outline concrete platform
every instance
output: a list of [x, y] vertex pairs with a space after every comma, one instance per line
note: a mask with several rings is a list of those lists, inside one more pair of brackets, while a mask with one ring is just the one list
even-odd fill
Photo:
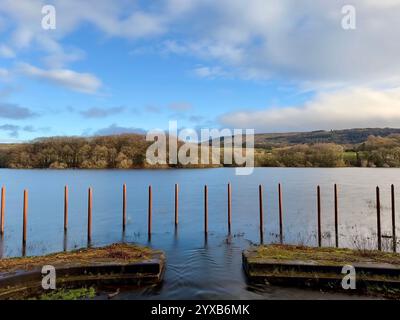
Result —
[[[275, 246], [272, 250], [268, 250], [267, 246], [260, 247], [256, 246], [243, 251], [242, 257], [244, 270], [249, 280], [254, 283], [301, 287], [323, 288], [340, 292], [351, 292], [354, 290], [344, 290], [342, 286], [342, 281], [346, 274], [341, 272], [344, 265], [351, 265], [355, 268], [356, 274], [356, 291], [364, 293], [379, 294], [396, 298], [400, 297], [400, 264], [398, 264], [397, 255], [392, 261], [396, 263], [381, 262], [389, 259], [389, 262], [392, 254], [373, 252], [369, 258], [360, 257], [360, 253], [354, 251], [354, 258], [352, 262], [351, 257], [351, 250], [347, 249], [340, 249], [340, 254], [335, 256], [335, 252], [331, 251], [331, 257], [329, 250], [316, 248], [308, 248], [305, 250], [306, 254], [296, 255], [296, 247], [290, 246]], [[291, 259], [290, 252], [293, 252], [293, 257], [300, 256], [304, 257], [301, 259]], [[341, 262], [339, 257], [342, 252], [344, 257]], [[322, 259], [325, 253], [326, 258]], [[282, 254], [279, 253], [281, 249]]]
[[[165, 266], [165, 257], [163, 253], [146, 248], [123, 244], [100, 248], [86, 249], [75, 252], [54, 254], [41, 257], [17, 258], [0, 260], [0, 299], [24, 298], [46, 292], [42, 287], [42, 265], [54, 265], [56, 272], [56, 288], [72, 288], [94, 286], [100, 287], [105, 286], [141, 286], [161, 283], [163, 278]], [[144, 250], [143, 253], [136, 254], [138, 250]]]

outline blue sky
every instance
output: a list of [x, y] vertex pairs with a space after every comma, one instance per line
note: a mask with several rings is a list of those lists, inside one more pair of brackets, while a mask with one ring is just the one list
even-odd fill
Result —
[[[369, 1], [353, 1], [357, 22], [356, 30], [345, 30], [342, 25], [344, 0], [320, 4], [305, 0], [298, 1], [232, 0], [159, 0], [154, 2], [93, 0], [82, 1], [0, 0], [0, 141], [18, 141], [53, 135], [89, 135], [125, 132], [142, 132], [156, 128], [167, 129], [169, 120], [177, 120], [180, 127], [249, 128], [262, 132], [297, 131], [362, 127], [400, 127], [399, 53], [400, 0]], [[56, 10], [56, 30], [45, 30], [41, 27], [42, 7], [50, 3]]]

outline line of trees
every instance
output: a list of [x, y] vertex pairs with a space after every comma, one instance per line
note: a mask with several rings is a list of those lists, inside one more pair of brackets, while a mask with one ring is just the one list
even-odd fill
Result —
[[[87, 138], [77, 137], [59, 137], [39, 139], [29, 143], [20, 144], [0, 145], [0, 167], [7, 168], [53, 168], [57, 169], [72, 168], [92, 169], [117, 168], [123, 169], [148, 167], [145, 158], [147, 149], [151, 143], [145, 140], [145, 136], [136, 134], [124, 134], [126, 135], [108, 136]], [[333, 143], [315, 143], [291, 145], [284, 144], [273, 148], [259, 148], [255, 150], [255, 166], [278, 167], [337, 167], [348, 166], [371, 167], [400, 167], [400, 134], [393, 134], [386, 137], [371, 136], [363, 143], [351, 145], [341, 145]]]
[[387, 137], [380, 137], [370, 136], [367, 141], [359, 145], [355, 150], [357, 156], [355, 161], [355, 165], [359, 166], [378, 167], [400, 167], [400, 134], [394, 134]]
[[86, 169], [95, 168], [99, 169], [104, 168], [132, 168], [145, 166], [145, 158], [146, 150], [150, 143], [146, 141], [144, 136], [132, 134], [126, 135], [87, 138], [71, 137], [59, 137], [36, 140], [31, 143], [23, 144], [15, 144], [7, 148], [0, 149], [0, 163], [1, 167], [14, 168], [55, 168], [59, 169], [68, 168], [82, 168]]
[[300, 144], [296, 145], [273, 148], [270, 150], [260, 150], [256, 158], [257, 166], [286, 167], [340, 167], [345, 166], [368, 167], [400, 167], [400, 134], [393, 134], [386, 137], [369, 136], [365, 142], [355, 145], [341, 145], [333, 143]]
[[305, 144], [283, 147], [273, 149], [269, 152], [263, 152], [256, 157], [258, 167], [259, 166], [274, 167], [338, 167], [346, 165], [343, 158], [344, 148], [339, 145], [331, 143], [320, 143], [311, 145]]

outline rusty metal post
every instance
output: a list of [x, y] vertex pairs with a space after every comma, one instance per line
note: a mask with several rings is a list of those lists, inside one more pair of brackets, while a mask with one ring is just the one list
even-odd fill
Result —
[[392, 183], [391, 188], [391, 199], [392, 217], [392, 236], [393, 252], [397, 253], [396, 252], [397, 242], [396, 234], [395, 209], [395, 195], [394, 186]]
[[123, 184], [123, 201], [122, 216], [123, 214], [122, 221], [122, 228], [124, 232], [126, 228], [126, 184]]
[[228, 233], [231, 234], [231, 185], [232, 184], [228, 183], [228, 191], [227, 189], [228, 195]]
[[204, 231], [206, 235], [208, 232], [208, 188], [206, 184], [204, 187]]
[[381, 241], [381, 214], [380, 195], [380, 191], [378, 185], [376, 188], [376, 197], [377, 215], [377, 235], [378, 249], [380, 252], [382, 248]]
[[64, 188], [64, 231], [66, 232], [68, 228], [68, 188], [67, 184]]
[[260, 242], [262, 245], [263, 241], [263, 237], [264, 233], [263, 226], [263, 190], [262, 185], [259, 185], [259, 220]]
[[87, 233], [87, 237], [89, 242], [91, 241], [92, 235], [92, 189], [93, 188], [89, 187], [88, 192], [88, 223], [87, 228], [88, 226]]
[[23, 237], [22, 241], [23, 247], [26, 247], [27, 233], [27, 224], [28, 198], [28, 191], [26, 190], [24, 190], [23, 209]]
[[178, 215], [179, 199], [179, 185], [177, 184], [175, 184], [175, 226], [178, 226], [179, 219]]
[[282, 190], [280, 182], [278, 185], [279, 204], [279, 221], [280, 239], [280, 244], [283, 244], [283, 213], [282, 196]]
[[152, 231], [152, 187], [153, 186], [149, 185], [148, 192], [148, 235], [149, 239], [150, 239]]
[[0, 234], [2, 235], [4, 234], [5, 216], [5, 190], [6, 192], [4, 185], [1, 189], [1, 202], [0, 215], [1, 223], [0, 230]]
[[321, 247], [322, 245], [322, 241], [321, 224], [321, 200], [320, 191], [320, 187], [318, 184], [317, 189], [317, 217], [318, 223], [317, 221], [318, 227], [318, 246]]
[[338, 226], [338, 191], [336, 183], [334, 186], [334, 205], [335, 223], [335, 243], [337, 249], [339, 246]]

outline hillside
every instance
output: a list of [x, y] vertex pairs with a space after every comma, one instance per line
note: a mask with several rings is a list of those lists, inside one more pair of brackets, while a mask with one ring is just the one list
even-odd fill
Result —
[[255, 147], [260, 148], [268, 148], [289, 145], [319, 143], [333, 143], [343, 145], [347, 145], [360, 144], [367, 140], [369, 136], [375, 136], [386, 137], [392, 134], [400, 134], [400, 129], [388, 128], [364, 128], [360, 129], [349, 129], [343, 130], [321, 131], [290, 133], [277, 133], [255, 134]]

